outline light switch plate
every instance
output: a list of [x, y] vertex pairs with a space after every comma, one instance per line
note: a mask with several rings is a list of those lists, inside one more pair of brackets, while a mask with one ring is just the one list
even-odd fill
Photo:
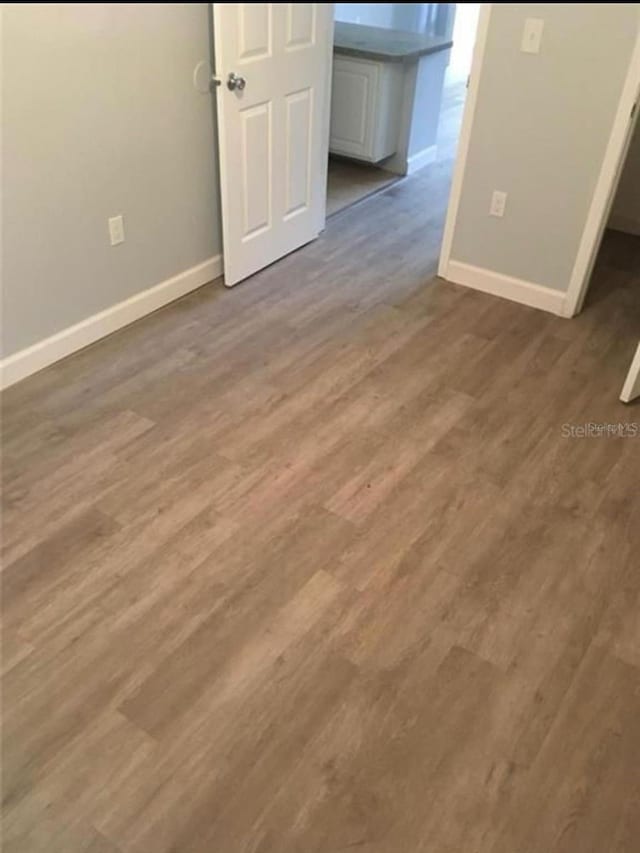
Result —
[[544, 25], [544, 19], [538, 18], [526, 18], [525, 21], [521, 45], [521, 51], [526, 53], [537, 54], [540, 52], [541, 42]]

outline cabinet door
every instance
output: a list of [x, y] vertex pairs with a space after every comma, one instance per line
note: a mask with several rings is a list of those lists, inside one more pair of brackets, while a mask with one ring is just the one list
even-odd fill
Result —
[[376, 117], [376, 97], [380, 67], [378, 63], [334, 55], [331, 108], [330, 148], [332, 152], [363, 159], [371, 159], [373, 154], [373, 142]]

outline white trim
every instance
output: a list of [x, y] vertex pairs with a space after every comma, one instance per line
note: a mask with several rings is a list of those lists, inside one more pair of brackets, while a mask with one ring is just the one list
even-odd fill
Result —
[[617, 183], [629, 145], [635, 120], [631, 120], [632, 109], [640, 94], [640, 11], [639, 14], [639, 27], [635, 45], [618, 105], [611, 133], [604, 156], [572, 272], [567, 293], [566, 309], [568, 316], [573, 316], [581, 310], [593, 267], [613, 200]]
[[450, 282], [462, 285], [532, 307], [558, 315], [564, 316], [565, 294], [560, 291], [524, 280], [508, 276], [486, 269], [456, 261], [450, 261], [443, 277]]
[[438, 273], [442, 278], [447, 278], [446, 271], [449, 265], [455, 227], [459, 206], [471, 135], [471, 131], [475, 114], [491, 13], [492, 4], [481, 4], [468, 89], [465, 105], [451, 187], [439, 262]]
[[640, 236], [640, 220], [633, 217], [629, 217], [618, 214], [612, 214], [607, 223], [606, 227], [611, 229], [638, 236]]
[[334, 47], [334, 19], [335, 13], [334, 4], [326, 4], [331, 6], [331, 13], [328, 19], [329, 30], [327, 40], [326, 70], [327, 76], [323, 116], [321, 161], [320, 168], [321, 173], [320, 184], [324, 189], [321, 208], [318, 212], [317, 233], [325, 231], [327, 215], [328, 174], [331, 104], [331, 99]]
[[137, 320], [221, 276], [223, 269], [222, 255], [217, 255], [158, 284], [24, 349], [3, 359], [0, 363], [0, 387], [5, 388]]
[[406, 174], [410, 175], [416, 172], [422, 168], [435, 162], [437, 155], [437, 145], [432, 145], [408, 157], [407, 162], [407, 169]]
[[639, 342], [622, 390], [620, 396], [620, 400], [626, 403], [630, 402], [636, 397], [640, 395], [640, 344]]

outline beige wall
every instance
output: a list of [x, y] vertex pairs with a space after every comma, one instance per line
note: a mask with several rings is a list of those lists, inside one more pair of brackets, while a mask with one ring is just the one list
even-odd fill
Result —
[[[192, 84], [193, 69], [201, 59], [210, 59], [209, 18], [207, 4], [5, 4], [3, 27], [3, 355], [11, 354], [220, 253], [219, 203], [211, 97], [197, 93]], [[121, 213], [125, 217], [126, 243], [112, 248], [108, 241], [107, 218]]]
[[[639, 4], [493, 4], [476, 109], [450, 259], [563, 291], [567, 288], [630, 59], [640, 21]], [[545, 19], [541, 53], [535, 56], [520, 52], [524, 21], [528, 16]], [[507, 210], [503, 219], [487, 215], [493, 189], [508, 192]]]
[[614, 201], [609, 222], [610, 227], [630, 233], [640, 235], [640, 121], [637, 120], [634, 132]]

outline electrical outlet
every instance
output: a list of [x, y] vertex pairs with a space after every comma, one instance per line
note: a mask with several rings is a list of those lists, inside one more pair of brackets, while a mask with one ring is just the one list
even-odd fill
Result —
[[125, 238], [124, 233], [123, 215], [119, 215], [108, 219], [108, 224], [110, 240], [111, 245], [114, 246], [124, 242]]
[[541, 42], [544, 24], [544, 20], [540, 18], [526, 18], [524, 26], [521, 44], [521, 51], [526, 53], [537, 54], [540, 52]]
[[507, 197], [507, 193], [502, 191], [495, 190], [492, 195], [490, 207], [489, 211], [491, 216], [500, 217], [500, 218], [504, 216]]

